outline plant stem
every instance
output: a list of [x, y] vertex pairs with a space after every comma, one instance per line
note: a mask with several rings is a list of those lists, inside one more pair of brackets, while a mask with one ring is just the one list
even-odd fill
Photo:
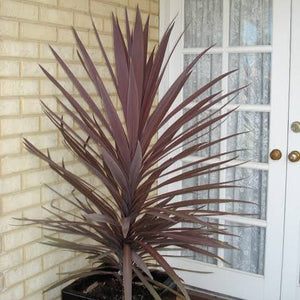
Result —
[[124, 296], [124, 300], [131, 300], [132, 298], [132, 266], [131, 249], [129, 245], [128, 244], [124, 244], [123, 247], [123, 278]]

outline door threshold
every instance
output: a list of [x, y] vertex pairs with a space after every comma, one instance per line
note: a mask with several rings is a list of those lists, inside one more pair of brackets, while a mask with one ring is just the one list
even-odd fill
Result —
[[190, 296], [191, 300], [243, 300], [240, 298], [232, 297], [230, 296], [214, 292], [203, 289], [199, 289], [192, 287], [188, 286], [186, 287]]

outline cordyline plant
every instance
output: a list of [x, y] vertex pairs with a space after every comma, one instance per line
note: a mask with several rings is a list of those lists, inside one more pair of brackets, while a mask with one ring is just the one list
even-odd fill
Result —
[[[43, 160], [57, 173], [75, 188], [85, 199], [79, 198], [75, 192], [71, 199], [57, 192], [59, 196], [76, 208], [80, 213], [76, 214], [62, 210], [53, 204], [50, 211], [54, 218], [38, 219], [23, 219], [29, 224], [38, 224], [57, 233], [66, 233], [91, 239], [91, 243], [71, 241], [47, 236], [46, 244], [88, 254], [87, 258], [93, 261], [92, 267], [81, 269], [55, 284], [55, 286], [71, 279], [98, 274], [111, 274], [121, 281], [125, 300], [132, 299], [132, 279], [136, 276], [155, 299], [161, 299], [157, 291], [163, 287], [182, 298], [190, 299], [182, 281], [176, 273], [177, 268], [172, 268], [161, 253], [170, 247], [192, 251], [211, 257], [222, 259], [204, 247], [219, 247], [231, 249], [232, 246], [215, 238], [214, 236], [227, 234], [224, 228], [215, 223], [207, 221], [207, 216], [227, 214], [220, 210], [208, 210], [207, 205], [213, 203], [229, 203], [232, 199], [195, 199], [176, 201], [177, 196], [205, 190], [236, 187], [233, 181], [199, 185], [175, 189], [158, 194], [157, 189], [195, 177], [205, 175], [228, 168], [227, 163], [236, 158], [222, 159], [226, 154], [233, 153], [238, 150], [203, 158], [180, 167], [172, 168], [175, 163], [196, 152], [204, 150], [236, 135], [227, 136], [213, 141], [201, 142], [195, 138], [215, 126], [231, 112], [222, 113], [221, 108], [216, 108], [215, 113], [194, 123], [190, 121], [211, 109], [215, 105], [236, 94], [238, 90], [223, 94], [219, 92], [204, 96], [214, 85], [234, 71], [223, 74], [203, 86], [185, 99], [176, 108], [172, 105], [191, 73], [193, 67], [209, 49], [196, 56], [169, 88], [154, 109], [154, 101], [170, 58], [165, 56], [171, 32], [174, 26], [173, 21], [166, 30], [158, 46], [147, 56], [148, 42], [149, 16], [144, 27], [137, 7], [135, 24], [131, 32], [126, 10], [126, 35], [122, 33], [117, 18], [112, 15], [115, 64], [115, 70], [108, 58], [94, 23], [94, 31], [120, 102], [124, 119], [123, 123], [93, 60], [79, 38], [77, 32], [73, 29], [78, 48], [77, 54], [84, 68], [102, 101], [103, 109], [87, 91], [85, 87], [55, 50], [51, 49], [57, 61], [90, 109], [91, 113], [87, 112], [69, 92], [46, 70], [41, 66], [44, 73], [59, 90], [73, 108], [69, 108], [62, 100], [56, 99], [66, 112], [86, 135], [86, 140], [61, 117], [42, 102], [45, 113], [61, 133], [67, 146], [87, 168], [104, 186], [102, 191], [70, 171], [63, 162], [59, 164], [52, 159], [50, 152], [44, 153], [38, 149], [29, 141], [25, 139], [25, 146], [29, 151]], [[154, 279], [151, 272], [159, 265], [177, 286], [175, 290]], [[153, 142], [159, 131], [167, 123], [167, 129]], [[191, 224], [187, 227], [174, 226], [183, 222]], [[176, 122], [169, 122], [177, 116]], [[202, 96], [202, 100], [192, 101]]]

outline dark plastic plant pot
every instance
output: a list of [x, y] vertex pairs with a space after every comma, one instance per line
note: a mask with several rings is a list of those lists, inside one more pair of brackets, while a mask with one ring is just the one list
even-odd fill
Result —
[[[69, 285], [65, 287], [62, 291], [62, 300], [99, 300], [99, 294], [97, 297], [89, 296], [83, 292], [84, 290], [95, 282], [100, 281], [98, 282], [103, 282], [107, 281], [113, 277], [110, 275], [104, 275], [98, 276], [92, 276], [78, 279]], [[157, 272], [152, 273], [155, 280], [159, 281], [171, 287], [171, 288], [175, 288], [175, 286], [171, 279], [163, 272], [155, 271]], [[175, 300], [176, 298], [174, 295], [166, 290], [162, 290], [161, 295], [162, 299], [171, 300]], [[113, 300], [111, 295], [104, 295], [104, 293], [100, 299]], [[151, 300], [154, 298], [147, 296], [143, 296], [138, 298], [140, 300]]]

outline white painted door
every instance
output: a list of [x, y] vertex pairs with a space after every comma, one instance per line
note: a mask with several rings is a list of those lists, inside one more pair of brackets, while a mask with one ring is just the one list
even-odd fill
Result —
[[[229, 191], [218, 191], [214, 194], [194, 195], [196, 197], [228, 197], [256, 202], [258, 207], [240, 206], [224, 206], [220, 208], [230, 211], [249, 211], [258, 214], [251, 217], [226, 216], [218, 218], [219, 221], [232, 226], [232, 233], [240, 235], [240, 239], [227, 240], [241, 250], [218, 250], [218, 254], [232, 264], [228, 265], [222, 262], [185, 252], [181, 254], [189, 258], [169, 259], [174, 266], [212, 272], [209, 274], [180, 272], [187, 285], [243, 299], [256, 300], [280, 300], [282, 267], [287, 160], [288, 119], [289, 99], [291, 0], [161, 0], [161, 30], [177, 13], [175, 32], [172, 39], [175, 43], [176, 38], [188, 24], [184, 38], [175, 52], [171, 61], [166, 80], [166, 85], [173, 81], [187, 62], [211, 44], [217, 44], [197, 65], [194, 72], [178, 100], [179, 102], [195, 89], [214, 77], [231, 69], [239, 68], [238, 72], [228, 80], [224, 80], [221, 87], [224, 92], [250, 82], [251, 86], [238, 97], [229, 109], [238, 104], [239, 108], [228, 120], [221, 125], [220, 130], [206, 137], [212, 138], [247, 129], [252, 130], [249, 135], [221, 145], [221, 149], [210, 149], [211, 153], [218, 150], [225, 151], [235, 146], [252, 148], [240, 156], [240, 161], [250, 161], [239, 168], [229, 171], [221, 171], [218, 178], [212, 176], [197, 179], [194, 183], [182, 181], [182, 185], [197, 184], [197, 180], [207, 181], [222, 180], [229, 180], [242, 177], [250, 177], [242, 183], [252, 186], [252, 190]], [[269, 159], [269, 152], [273, 149], [281, 149], [282, 159], [276, 161]], [[294, 228], [293, 237], [295, 252], [300, 253], [300, 238], [295, 239], [295, 221], [289, 226]], [[183, 164], [200, 158], [195, 156], [182, 161]], [[300, 199], [297, 206], [290, 205], [291, 212], [297, 207], [299, 215]], [[291, 190], [297, 186], [297, 180], [291, 181]], [[296, 222], [299, 238], [300, 220], [299, 216]], [[299, 255], [295, 272], [299, 274]], [[281, 300], [300, 299], [282, 296]], [[290, 141], [289, 150], [297, 146]], [[300, 150], [300, 134], [298, 134], [298, 150]], [[296, 167], [295, 163], [289, 167], [289, 172]], [[300, 87], [299, 80], [293, 84]], [[290, 264], [295, 264], [295, 260], [290, 259]], [[295, 115], [289, 117], [298, 119]], [[295, 48], [298, 54], [300, 49]]]

